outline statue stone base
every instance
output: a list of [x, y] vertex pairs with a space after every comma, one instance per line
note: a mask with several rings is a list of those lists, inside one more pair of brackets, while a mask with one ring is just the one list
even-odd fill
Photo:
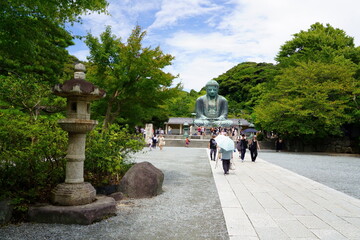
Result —
[[223, 120], [218, 120], [196, 119], [194, 122], [194, 123], [196, 126], [213, 127], [230, 127], [234, 124], [233, 123], [232, 121], [227, 119]]
[[81, 183], [77, 183], [73, 184], [66, 183], [58, 184], [52, 191], [52, 203], [56, 205], [67, 206], [71, 206], [82, 205], [92, 203], [95, 199], [96, 195], [96, 191], [94, 187], [89, 183], [85, 182]]

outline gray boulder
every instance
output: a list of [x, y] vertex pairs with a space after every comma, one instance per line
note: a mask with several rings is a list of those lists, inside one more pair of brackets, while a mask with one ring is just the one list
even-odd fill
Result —
[[112, 197], [115, 201], [119, 201], [123, 199], [124, 197], [122, 192], [115, 192], [109, 195], [108, 196], [108, 197]]
[[136, 164], [129, 169], [121, 180], [119, 185], [118, 190], [123, 193], [127, 196], [131, 198], [144, 198], [156, 196], [162, 192], [162, 186], [164, 178], [164, 175], [162, 171], [155, 167], [149, 162], [142, 162]]

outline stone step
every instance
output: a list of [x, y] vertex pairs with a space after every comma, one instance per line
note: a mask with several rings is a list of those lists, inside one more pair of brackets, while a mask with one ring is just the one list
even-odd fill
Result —
[[[206, 136], [198, 135], [191, 135], [190, 134], [189, 139], [205, 139], [210, 140], [211, 136], [212, 135], [204, 135]], [[186, 138], [182, 135], [164, 135], [165, 139], [184, 139]]]
[[[209, 141], [211, 137], [210, 135], [201, 136], [195, 135], [191, 136], [188, 137], [191, 141], [189, 145], [189, 147], [200, 148], [208, 148]], [[185, 137], [182, 135], [164, 135], [166, 144], [166, 146], [175, 147], [184, 147], [185, 145]], [[275, 147], [274, 142], [270, 141], [259, 141], [260, 147], [262, 149], [275, 149]]]

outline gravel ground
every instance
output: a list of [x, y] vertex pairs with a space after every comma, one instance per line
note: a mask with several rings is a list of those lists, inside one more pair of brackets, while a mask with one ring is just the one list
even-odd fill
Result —
[[217, 191], [214, 182], [205, 149], [183, 148], [172, 148], [168, 147], [162, 151], [156, 150], [141, 154], [137, 154], [135, 158], [136, 162], [148, 161], [164, 172], [165, 177], [163, 185], [164, 192], [160, 195], [149, 199], [129, 199], [118, 202], [117, 216], [108, 219], [94, 224], [85, 226], [77, 225], [47, 224], [26, 223], [18, 225], [11, 225], [0, 228], [0, 240], [7, 240], [27, 240], [50, 239], [54, 240], [73, 239], [80, 240], [101, 239], [105, 240], [112, 239], [187, 239], [229, 239]]
[[337, 190], [359, 199], [360, 199], [360, 157], [353, 155], [345, 156], [347, 155], [334, 155], [318, 154], [300, 153], [278, 152], [267, 150], [260, 150], [258, 157], [264, 160], [282, 167], [292, 171]]

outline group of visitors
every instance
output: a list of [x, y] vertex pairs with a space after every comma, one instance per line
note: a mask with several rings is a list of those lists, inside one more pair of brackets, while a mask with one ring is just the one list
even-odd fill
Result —
[[205, 127], [198, 127], [197, 130], [197, 135], [201, 135], [205, 136], [209, 129], [209, 132], [212, 135], [218, 135], [220, 134], [235, 137], [238, 135], [238, 129], [235, 127], [228, 128], [224, 127], [210, 127], [212, 128], [208, 129]]
[[154, 135], [150, 138], [149, 138], [148, 142], [148, 146], [150, 151], [154, 149], [158, 146], [160, 150], [163, 150], [163, 148], [165, 145], [165, 139], [163, 135], [161, 134], [159, 135]]
[[249, 144], [249, 142], [246, 138], [246, 134], [242, 134], [240, 138], [237, 140], [236, 147], [240, 154], [240, 156], [239, 156], [242, 162], [243, 162], [245, 157], [246, 149], [249, 149], [251, 157], [252, 162], [255, 162], [258, 154], [258, 149], [260, 149], [260, 146], [257, 140], [256, 134], [254, 137], [253, 135], [252, 141], [251, 139]]
[[[216, 135], [212, 135], [214, 136], [210, 139], [208, 146], [210, 150], [210, 159], [215, 162], [217, 151], [219, 155], [218, 158], [222, 160], [223, 166], [224, 174], [229, 174], [230, 164], [231, 160], [233, 159], [233, 155], [236, 150], [231, 150], [227, 151], [223, 149], [218, 147], [215, 139]], [[255, 135], [250, 141], [250, 143], [246, 138], [246, 136], [247, 135], [243, 134], [237, 139], [236, 144], [236, 148], [239, 153], [239, 156], [242, 162], [244, 162], [246, 152], [246, 148], [250, 150], [250, 153], [252, 162], [255, 162], [258, 154], [258, 149], [260, 149], [260, 146], [257, 140], [257, 138]], [[219, 152], [218, 149], [219, 148]]]

